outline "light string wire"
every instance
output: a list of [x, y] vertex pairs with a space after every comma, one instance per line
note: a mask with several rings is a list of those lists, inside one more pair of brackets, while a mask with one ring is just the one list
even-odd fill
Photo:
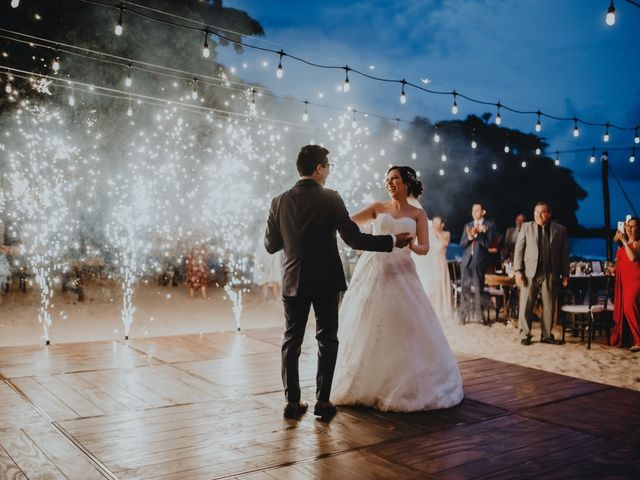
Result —
[[[42, 74], [0, 64], [0, 68], [10, 72], [16, 77], [28, 80], [34, 77], [53, 81], [58, 86], [78, 92], [93, 94], [98, 94], [128, 101], [131, 97], [137, 99], [142, 102], [157, 106], [175, 106], [192, 112], [209, 113], [216, 115], [220, 118], [237, 117], [247, 119], [252, 119], [284, 125], [288, 127], [295, 127], [304, 131], [312, 131], [312, 128], [303, 124], [239, 112], [198, 105], [193, 105], [178, 101], [168, 100], [138, 93], [125, 91], [83, 82], [65, 78], [55, 77], [50, 75]], [[85, 90], [75, 90], [77, 86], [83, 87]]]
[[[277, 50], [255, 45], [231, 38], [211, 30], [218, 28], [210, 25], [163, 11], [154, 9], [155, 13], [161, 13], [169, 17], [204, 26], [200, 27], [184, 25], [176, 22], [160, 19], [139, 11], [134, 8], [127, 8], [127, 12], [140, 16], [149, 20], [184, 29], [213, 35], [228, 42], [252, 49], [277, 54], [282, 58], [287, 57], [310, 66], [323, 69], [345, 70], [346, 75], [353, 73], [369, 79], [381, 82], [398, 84], [404, 87], [408, 86], [421, 91], [437, 95], [446, 95], [464, 99], [476, 104], [492, 106], [514, 113], [524, 115], [535, 115], [559, 121], [569, 121], [588, 126], [604, 127], [624, 131], [635, 131], [640, 126], [623, 127], [610, 122], [592, 122], [581, 119], [575, 116], [562, 116], [546, 113], [539, 110], [520, 110], [498, 102], [483, 101], [461, 93], [455, 89], [451, 91], [445, 90], [434, 90], [415, 84], [404, 79], [397, 79], [378, 77], [359, 70], [351, 68], [348, 64], [344, 66], [338, 65], [328, 65], [312, 62], [301, 57], [287, 53], [283, 49]], [[78, 0], [84, 3], [110, 8], [119, 9], [125, 4], [140, 6], [126, 1], [115, 5], [94, 0]]]
[[[196, 79], [199, 83], [241, 92], [245, 89], [257, 89], [261, 95], [280, 100], [289, 101], [303, 105], [307, 105], [325, 109], [341, 111], [351, 113], [354, 109], [305, 100], [289, 95], [278, 95], [254, 85], [233, 80], [219, 78], [197, 73], [160, 65], [120, 56], [67, 43], [60, 42], [7, 29], [0, 28], [1, 32], [22, 36], [31, 40], [25, 40], [0, 34], [0, 38], [28, 45], [56, 51], [107, 64], [119, 66], [125, 69], [130, 68], [148, 73], [191, 82]], [[412, 124], [416, 121], [392, 117], [368, 111], [356, 110], [360, 115], [392, 121], [399, 121], [406, 124]], [[83, 54], [65, 48], [78, 50], [93, 54], [115, 59], [111, 60]], [[174, 73], [167, 73], [161, 70], [169, 71]], [[35, 43], [34, 40], [45, 43]], [[234, 89], [231, 85], [240, 87]], [[161, 71], [151, 70], [155, 68]]]

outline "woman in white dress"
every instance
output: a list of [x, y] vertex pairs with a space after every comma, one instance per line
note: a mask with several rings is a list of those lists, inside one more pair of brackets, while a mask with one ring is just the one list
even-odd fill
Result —
[[387, 173], [386, 188], [391, 198], [389, 202], [376, 202], [352, 217], [356, 223], [363, 224], [373, 221], [373, 234], [395, 234], [408, 231], [417, 234], [417, 242], [404, 249], [395, 249], [392, 253], [364, 252], [358, 262], [340, 309], [339, 349], [331, 399], [336, 404], [369, 406], [385, 411], [408, 412], [452, 407], [463, 399], [462, 382], [457, 364], [435, 313], [419, 279], [411, 254], [425, 255], [428, 250], [428, 221], [425, 211], [408, 204], [407, 197], [411, 194], [417, 197], [422, 191], [422, 186], [411, 167], [391, 167]]
[[426, 293], [439, 319], [445, 321], [453, 318], [453, 308], [450, 278], [446, 256], [447, 248], [450, 242], [450, 232], [444, 230], [444, 223], [441, 217], [435, 215], [429, 222], [429, 243], [430, 247], [426, 256], [413, 255], [418, 275]]
[[267, 252], [264, 245], [263, 232], [261, 234], [256, 246], [256, 250], [254, 255], [253, 282], [262, 288], [262, 299], [266, 301], [269, 300], [269, 292], [271, 291], [272, 295], [272, 299], [277, 300], [280, 298], [280, 287], [282, 280], [282, 269], [283, 253], [280, 251], [272, 255]]

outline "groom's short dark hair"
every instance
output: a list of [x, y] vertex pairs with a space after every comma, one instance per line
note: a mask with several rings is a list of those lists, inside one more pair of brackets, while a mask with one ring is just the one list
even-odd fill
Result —
[[321, 164], [327, 163], [327, 156], [329, 152], [327, 149], [318, 145], [307, 145], [302, 147], [297, 158], [296, 165], [299, 175], [305, 176], [311, 175], [318, 165]]

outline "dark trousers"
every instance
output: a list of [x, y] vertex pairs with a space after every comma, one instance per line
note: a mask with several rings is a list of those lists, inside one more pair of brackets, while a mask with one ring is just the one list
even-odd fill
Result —
[[301, 392], [299, 382], [299, 367], [298, 363], [310, 309], [313, 304], [316, 319], [316, 339], [318, 343], [318, 360], [316, 380], [317, 387], [316, 396], [318, 401], [328, 401], [331, 389], [338, 349], [338, 340], [337, 336], [338, 320], [339, 292], [310, 297], [283, 297], [286, 326], [282, 347], [282, 377], [286, 400], [295, 403], [301, 400]]
[[482, 311], [481, 307], [484, 296], [484, 278], [486, 269], [486, 265], [477, 265], [472, 263], [463, 268], [461, 274], [461, 320], [464, 322], [472, 319], [476, 321], [482, 321]]

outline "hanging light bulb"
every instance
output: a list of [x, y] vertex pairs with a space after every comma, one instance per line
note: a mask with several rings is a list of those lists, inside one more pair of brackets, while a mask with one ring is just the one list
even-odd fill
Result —
[[401, 83], [402, 83], [402, 85], [400, 99], [401, 104], [406, 104], [407, 99], [406, 95], [405, 90], [406, 81], [403, 79]]
[[454, 115], [458, 113], [458, 107], [456, 99], [457, 95], [457, 92], [454, 90], [452, 94], [453, 96], [453, 102], [451, 110], [452, 114], [454, 114]]
[[252, 105], [255, 105], [256, 90], [253, 88], [252, 87], [251, 94], [251, 101]]
[[348, 74], [350, 68], [347, 66], [344, 67], [345, 71], [345, 78], [343, 88], [343, 92], [345, 93], [349, 92], [350, 88], [350, 82]]
[[507, 144], [505, 144], [504, 148], [504, 152], [507, 153], [509, 153], [510, 149], [509, 145]]
[[198, 98], [197, 83], [197, 79], [194, 78], [193, 83], [193, 89], [191, 94], [191, 98], [194, 100], [197, 100]]
[[502, 121], [500, 110], [501, 106], [500, 102], [498, 102], [497, 107], [497, 114], [495, 120], [495, 124], [497, 125], [501, 125]]
[[433, 138], [435, 143], [439, 143], [440, 141], [440, 137], [437, 130], [438, 128], [437, 124], [436, 123], [435, 128], [434, 136]]
[[127, 76], [125, 80], [125, 85], [128, 89], [129, 88], [132, 86], [132, 79], [131, 74], [132, 66], [130, 65], [129, 64], [128, 69]]
[[411, 155], [411, 157], [414, 161], [415, 160], [417, 159], [417, 155], [414, 151]]
[[58, 56], [56, 56], [53, 61], [52, 66], [53, 71], [56, 73], [60, 70], [60, 60]]
[[20, 4], [20, 0], [11, 0], [11, 7], [13, 8], [17, 8], [19, 5]]
[[283, 77], [283, 70], [282, 63], [282, 59], [284, 55], [284, 51], [282, 49], [279, 53], [280, 57], [279, 58], [279, 63], [277, 67], [276, 73], [276, 77], [280, 79], [281, 78]]
[[468, 174], [469, 172], [470, 171], [468, 166], [465, 166], [463, 170], [465, 174]]
[[589, 159], [590, 163], [594, 164], [596, 162], [595, 149], [594, 147], [592, 150], [592, 154]]
[[400, 135], [399, 123], [399, 119], [396, 119], [396, 122], [393, 134], [394, 134], [394, 137], [399, 137]]
[[120, 14], [119, 12], [119, 17], [115, 27], [114, 33], [118, 36], [122, 35], [123, 31], [123, 19], [122, 19], [124, 7], [122, 4], [119, 8]]
[[632, 149], [632, 152], [629, 158], [629, 162], [632, 163], [634, 163], [636, 159], [635, 153], [636, 151], [634, 146]]
[[5, 91], [7, 94], [11, 94], [13, 90], [12, 86], [10, 82], [7, 82], [6, 86], [5, 87]]
[[446, 162], [447, 160], [447, 155], [444, 153], [442, 153], [441, 158], [442, 162]]
[[536, 155], [540, 156], [539, 155], [541, 154], [541, 150], [540, 148], [536, 148], [535, 151]]
[[477, 147], [477, 143], [475, 139], [471, 141], [471, 147], [472, 149], [476, 149]]
[[576, 117], [574, 117], [574, 124], [573, 135], [575, 138], [579, 137], [579, 133], [580, 134]]
[[540, 122], [541, 113], [539, 110], [537, 113], [537, 121], [535, 126], [535, 130], [536, 132], [540, 132], [542, 128], [541, 121]]
[[210, 51], [208, 43], [208, 38], [209, 34], [208, 27], [205, 31], [205, 36], [202, 54], [204, 58], [209, 58], [210, 56]]
[[438, 172], [440, 176], [444, 176], [445, 174], [445, 170], [443, 169], [439, 169], [439, 172]]
[[560, 164], [559, 153], [557, 150], [555, 153], [555, 162], [554, 162], [556, 166], [559, 166]]
[[638, 131], [640, 127], [636, 127], [635, 130], [635, 134], [634, 141], [636, 144], [640, 144], [640, 137], [638, 133]]
[[524, 168], [526, 168], [527, 164], [526, 161], [522, 161], [521, 163], [521, 167]]
[[129, 98], [129, 103], [127, 111], [127, 115], [128, 117], [132, 117], [133, 113], [132, 106], [131, 98]]
[[305, 106], [304, 112], [302, 118], [304, 122], [308, 121], [309, 117], [307, 108], [309, 102], [305, 100], [304, 102]]
[[495, 170], [493, 171], [497, 170], [497, 165], [496, 163], [492, 163], [492, 167], [491, 165], [492, 170]]
[[75, 107], [75, 98], [73, 92], [69, 95], [68, 100], [68, 104], [73, 107], [74, 105]]
[[612, 27], [615, 23], [615, 9], [613, 0], [611, 0], [611, 2], [606, 15], [605, 20], [606, 24]]
[[353, 110], [352, 115], [352, 128], [356, 129], [358, 125], [357, 126], [356, 114], [356, 110]]
[[609, 131], [609, 123], [607, 123], [606, 126], [605, 132], [603, 137], [603, 141], [605, 142], [609, 142], [610, 138]]

